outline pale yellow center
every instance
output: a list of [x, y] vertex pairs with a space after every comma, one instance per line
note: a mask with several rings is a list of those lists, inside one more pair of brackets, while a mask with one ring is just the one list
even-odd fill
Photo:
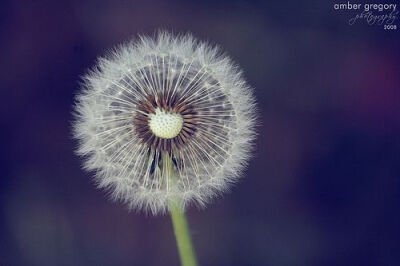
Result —
[[150, 117], [149, 124], [150, 130], [158, 137], [166, 139], [170, 139], [176, 137], [180, 132], [183, 126], [183, 117], [179, 114], [166, 112], [158, 108], [155, 110], [155, 114], [149, 114], [149, 119]]

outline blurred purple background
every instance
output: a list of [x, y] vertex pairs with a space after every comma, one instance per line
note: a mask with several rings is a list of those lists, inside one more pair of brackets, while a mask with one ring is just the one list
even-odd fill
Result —
[[201, 211], [191, 207], [188, 214], [200, 265], [316, 265], [400, 265], [400, 43], [398, 31], [385, 31], [381, 26], [359, 23], [350, 27], [346, 22], [353, 13], [333, 11], [333, 2], [313, 1], [292, 2], [232, 1], [75, 1], [2, 1], [0, 15], [0, 65], [1, 97], [0, 112], [2, 128], [0, 196], [0, 265], [178, 265], [178, 257], [169, 216], [154, 217], [128, 212], [124, 207], [110, 202], [104, 192], [96, 190], [91, 180], [92, 174], [81, 170], [81, 160], [73, 153], [76, 143], [72, 140], [70, 127], [72, 99], [79, 89], [80, 76], [95, 63], [96, 57], [139, 33], [152, 34], [160, 28], [181, 32], [189, 31], [199, 38], [220, 44], [244, 70], [247, 80], [255, 89], [260, 115], [259, 135], [257, 149], [244, 178], [225, 196]]

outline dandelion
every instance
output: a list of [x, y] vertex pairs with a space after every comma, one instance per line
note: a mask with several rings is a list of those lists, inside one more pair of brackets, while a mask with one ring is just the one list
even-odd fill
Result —
[[150, 211], [155, 214], [171, 211], [171, 202], [176, 202], [182, 210], [191, 202], [203, 206], [217, 195], [227, 190], [239, 177], [249, 158], [254, 135], [255, 105], [251, 90], [244, 80], [241, 72], [227, 56], [222, 53], [219, 48], [197, 40], [189, 34], [180, 36], [173, 36], [165, 32], [159, 32], [155, 38], [142, 37], [138, 40], [118, 47], [107, 56], [99, 59], [97, 65], [84, 78], [83, 88], [77, 97], [75, 108], [74, 137], [79, 140], [78, 153], [85, 157], [84, 168], [96, 171], [95, 180], [98, 187], [109, 191], [113, 199], [124, 202], [130, 209]]

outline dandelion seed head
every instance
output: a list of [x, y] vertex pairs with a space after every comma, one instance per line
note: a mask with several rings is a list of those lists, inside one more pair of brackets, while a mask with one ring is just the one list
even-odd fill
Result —
[[[238, 180], [249, 159], [255, 134], [255, 103], [251, 89], [246, 83], [240, 70], [219, 48], [197, 40], [191, 34], [176, 36], [161, 31], [155, 38], [143, 37], [118, 47], [107, 56], [99, 59], [97, 65], [85, 75], [83, 87], [76, 98], [75, 108], [74, 135], [79, 142], [78, 153], [84, 157], [84, 167], [95, 172], [95, 180], [98, 187], [109, 191], [113, 199], [125, 203], [130, 209], [150, 211], [155, 214], [165, 212], [171, 199], [179, 198], [183, 208], [193, 202], [202, 207], [213, 198], [229, 188], [231, 184]], [[171, 177], [171, 166], [175, 175]]]

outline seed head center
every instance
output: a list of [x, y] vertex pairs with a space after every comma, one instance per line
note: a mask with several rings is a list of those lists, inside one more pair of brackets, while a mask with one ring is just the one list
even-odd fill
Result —
[[152, 133], [158, 137], [166, 139], [170, 139], [176, 137], [180, 132], [183, 126], [183, 118], [180, 114], [167, 112], [156, 107], [155, 114], [149, 114], [149, 126]]

